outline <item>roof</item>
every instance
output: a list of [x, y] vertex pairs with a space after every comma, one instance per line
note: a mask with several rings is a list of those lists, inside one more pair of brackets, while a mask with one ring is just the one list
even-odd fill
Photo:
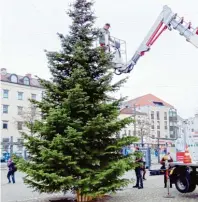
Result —
[[132, 106], [132, 105], [136, 105], [141, 107], [142, 106], [160, 106], [173, 107], [173, 106], [159, 98], [151, 94], [147, 94], [145, 95], [144, 95], [140, 97], [127, 101], [125, 104]]
[[129, 108], [124, 108], [120, 110], [120, 114], [130, 114], [143, 115], [147, 115], [147, 114], [142, 112], [136, 111], [136, 113], [133, 109]]
[[[30, 86], [40, 88], [42, 88], [41, 84], [39, 83], [38, 79], [34, 78], [31, 77], [31, 74], [27, 74], [24, 76], [18, 75], [14, 73], [7, 73], [6, 69], [5, 68], [1, 68], [1, 71], [0, 80], [4, 82], [12, 83], [26, 86]], [[11, 76], [13, 75], [17, 76], [18, 80], [17, 82], [12, 82], [11, 80]], [[24, 83], [24, 78], [28, 78], [29, 80], [29, 85], [25, 84]]]

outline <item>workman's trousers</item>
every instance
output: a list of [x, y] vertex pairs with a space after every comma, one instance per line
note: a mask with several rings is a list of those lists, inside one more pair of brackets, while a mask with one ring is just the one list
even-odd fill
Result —
[[[164, 173], [164, 187], [166, 188], [167, 187], [167, 183], [166, 170]], [[172, 188], [172, 183], [170, 178], [169, 177], [170, 183], [170, 188]], [[170, 172], [169, 173], [170, 175]]]
[[136, 185], [134, 186], [138, 187], [142, 187], [143, 189], [143, 183], [142, 172], [141, 167], [137, 167], [135, 168], [136, 180]]

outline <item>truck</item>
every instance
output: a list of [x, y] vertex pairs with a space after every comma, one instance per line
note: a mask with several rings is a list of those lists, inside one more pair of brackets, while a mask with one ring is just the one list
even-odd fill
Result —
[[180, 162], [172, 162], [174, 163], [170, 163], [171, 168], [170, 175], [170, 180], [174, 183], [177, 190], [181, 193], [188, 193], [193, 192], [198, 184], [198, 164], [196, 163], [188, 163], [188, 164]]
[[[173, 12], [171, 8], [165, 5], [162, 11], [156, 20], [146, 36], [138, 48], [135, 52], [132, 58], [128, 61], [124, 62], [122, 53], [126, 53], [125, 48], [123, 51], [122, 47], [124, 43], [123, 40], [119, 40], [115, 38], [115, 42], [111, 46], [108, 40], [104, 44], [114, 47], [112, 52], [114, 56], [112, 61], [114, 69], [115, 75], [120, 75], [124, 73], [130, 73], [141, 57], [145, 55], [145, 53], [150, 51], [152, 45], [154, 44], [161, 34], [167, 30], [171, 31], [174, 30], [178, 31], [180, 35], [184, 37], [186, 41], [190, 43], [198, 49], [198, 27], [194, 28], [193, 27], [190, 22], [185, 22], [183, 17], [179, 17], [177, 14]], [[198, 184], [198, 162], [192, 163], [175, 162], [170, 164], [171, 167], [170, 178], [175, 185], [177, 190], [182, 193], [186, 193], [193, 192]], [[106, 36], [106, 41], [108, 38]]]

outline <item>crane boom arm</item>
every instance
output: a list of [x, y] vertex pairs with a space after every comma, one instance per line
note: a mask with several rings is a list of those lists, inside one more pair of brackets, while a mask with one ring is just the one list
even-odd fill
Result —
[[178, 31], [179, 31], [180, 35], [184, 36], [187, 39], [185, 40], [189, 42], [192, 44], [197, 48], [198, 48], [198, 28], [194, 28], [192, 27], [190, 22], [188, 23], [184, 22], [184, 19], [177, 16], [177, 14], [172, 12], [171, 8], [165, 5], [163, 8], [163, 10], [160, 14], [155, 22], [144, 39], [131, 59], [127, 64], [116, 67], [117, 74], [127, 73], [131, 72], [133, 68], [136, 64], [140, 57], [150, 50], [151, 47], [158, 38], [164, 31], [168, 29], [170, 31], [174, 29]]

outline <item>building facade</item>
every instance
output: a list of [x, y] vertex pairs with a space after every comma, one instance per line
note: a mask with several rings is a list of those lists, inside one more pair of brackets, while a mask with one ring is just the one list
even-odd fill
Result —
[[191, 117], [186, 120], [187, 128], [188, 132], [187, 133], [189, 137], [188, 138], [192, 140], [194, 143], [198, 148], [198, 115], [197, 113], [193, 116], [195, 117]]
[[[6, 69], [2, 67], [1, 72], [1, 142], [3, 143], [10, 142], [12, 136], [14, 142], [21, 142], [21, 132], [31, 132], [25, 127], [24, 122], [32, 122], [36, 119], [40, 118], [40, 114], [30, 102], [29, 99], [34, 99], [40, 101], [42, 98], [43, 90], [40, 85], [37, 79], [32, 78], [31, 74], [26, 74], [25, 76], [21, 76], [16, 74], [8, 73]], [[2, 146], [2, 152], [8, 151], [10, 146]]]
[[178, 130], [177, 127], [177, 112], [175, 108], [171, 105], [159, 98], [151, 94], [147, 94], [147, 95], [142, 96], [132, 100], [126, 101], [128, 102], [123, 103], [123, 106], [135, 109], [134, 108], [140, 112], [148, 114], [150, 124], [150, 136], [152, 140], [152, 143], [155, 143], [160, 142], [160, 144], [172, 143], [177, 137]]

